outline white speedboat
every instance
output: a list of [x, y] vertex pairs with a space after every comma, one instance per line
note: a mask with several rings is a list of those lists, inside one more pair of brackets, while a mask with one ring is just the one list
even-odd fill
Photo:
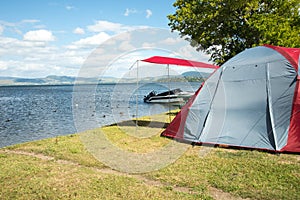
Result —
[[178, 88], [172, 90], [160, 93], [157, 94], [155, 91], [151, 91], [147, 96], [144, 96], [144, 102], [149, 103], [173, 103], [184, 102], [188, 100], [194, 93], [192, 92], [185, 92]]

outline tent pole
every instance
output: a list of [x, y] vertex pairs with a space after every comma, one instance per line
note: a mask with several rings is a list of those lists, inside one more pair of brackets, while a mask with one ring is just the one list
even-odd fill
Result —
[[268, 112], [270, 112], [266, 114], [269, 114], [270, 118], [271, 129], [269, 133], [268, 131], [268, 135], [271, 134], [272, 134], [274, 141], [274, 146], [275, 150], [278, 150], [278, 144], [277, 135], [274, 122], [274, 115], [272, 103], [272, 99], [270, 77], [270, 68], [269, 63], [267, 63], [266, 68], [266, 82], [267, 100]]

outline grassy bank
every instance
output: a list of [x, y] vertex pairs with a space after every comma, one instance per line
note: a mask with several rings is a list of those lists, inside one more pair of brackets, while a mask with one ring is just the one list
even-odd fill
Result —
[[100, 128], [82, 133], [20, 144], [0, 149], [0, 199], [271, 199], [298, 199], [300, 195], [300, 162], [299, 155], [290, 155], [286, 154], [276, 155], [263, 152], [203, 147], [185, 145], [187, 148], [181, 156], [173, 162], [165, 167], [147, 172], [131, 174], [117, 171], [96, 159], [87, 149], [82, 140], [82, 136], [92, 134], [96, 137], [99, 132], [103, 135], [117, 148], [130, 153], [146, 155], [164, 149], [172, 141], [158, 136], [164, 127], [164, 123], [170, 119], [164, 114], [140, 119], [138, 128], [135, 125], [135, 121], [131, 121]]

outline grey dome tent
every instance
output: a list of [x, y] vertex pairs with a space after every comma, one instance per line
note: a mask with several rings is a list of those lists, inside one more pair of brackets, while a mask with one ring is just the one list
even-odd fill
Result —
[[267, 45], [247, 49], [229, 60], [213, 73], [200, 87], [161, 135], [187, 142], [198, 144], [209, 144], [226, 145], [234, 147], [241, 147], [267, 150], [277, 152], [300, 152], [300, 113], [299, 60], [300, 48], [289, 48]]

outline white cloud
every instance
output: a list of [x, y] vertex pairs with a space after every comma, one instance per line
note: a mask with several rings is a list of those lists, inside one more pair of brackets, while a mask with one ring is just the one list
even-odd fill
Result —
[[7, 70], [8, 68], [8, 62], [5, 62], [0, 60], [0, 70]]
[[176, 44], [183, 41], [182, 40], [181, 38], [173, 38], [169, 37], [167, 38], [166, 39], [161, 41], [160, 43], [162, 44], [171, 45]]
[[[139, 12], [135, 9], [132, 9], [126, 8], [124, 15], [125, 16], [127, 17], [128, 16], [132, 14], [138, 13], [142, 13], [143, 12]], [[152, 12], [150, 9], [146, 9], [146, 17], [147, 19], [151, 17], [153, 13]]]
[[92, 32], [103, 32], [105, 31], [118, 32], [125, 26], [119, 23], [115, 23], [107, 21], [103, 21], [99, 20], [101, 21], [97, 21], [94, 25], [88, 26], [88, 30]]
[[124, 16], [129, 16], [131, 14], [137, 13], [137, 10], [133, 9], [126, 8], [126, 10], [124, 14]]
[[[44, 77], [51, 74], [62, 75], [69, 75], [73, 76], [77, 74], [80, 67], [93, 48], [82, 49], [71, 52], [62, 46], [54, 46], [55, 43], [49, 43], [49, 41], [55, 40], [55, 38], [51, 31], [44, 29], [37, 29], [39, 30], [29, 31], [22, 34], [24, 39], [19, 39], [15, 37], [7, 37], [0, 33], [0, 74], [3, 76], [32, 77]], [[23, 20], [18, 23], [11, 23], [0, 21], [0, 25], [1, 29], [8, 29], [19, 30], [21, 31], [25, 23], [35, 23], [36, 20]], [[81, 46], [84, 45], [84, 41], [80, 41], [82, 42]], [[36, 24], [32, 24], [31, 27], [32, 27]]]
[[72, 10], [76, 8], [75, 7], [70, 5], [66, 5], [68, 6], [64, 7], [68, 10]]
[[106, 32], [119, 33], [127, 31], [132, 31], [130, 30], [145, 28], [150, 28], [146, 26], [127, 26], [119, 23], [115, 23], [107, 21], [99, 20], [100, 21], [96, 21], [94, 25], [91, 25], [87, 27], [88, 31], [93, 32]]
[[[76, 40], [63, 45], [58, 45], [58, 43], [49, 43], [55, 39], [51, 31], [43, 29], [27, 32], [21, 39], [3, 36], [7, 33], [6, 29], [11, 28], [0, 21], [0, 26], [5, 30], [2, 35], [0, 33], [0, 75], [5, 76], [36, 77], [43, 77], [51, 74], [60, 75], [69, 75], [76, 76], [82, 66], [87, 67], [84, 73], [79, 75], [95, 76], [106, 70], [110, 63], [112, 63], [113, 71], [108, 70], [109, 74], [116, 76], [122, 72], [127, 72], [128, 69], [136, 59], [149, 57], [153, 55], [164, 55], [169, 52], [178, 52], [180, 56], [188, 57], [192, 58], [191, 49], [185, 47], [186, 44], [180, 43], [180, 37], [173, 33], [166, 29], [156, 29], [147, 27], [129, 26], [122, 24], [105, 21], [97, 21], [89, 26], [85, 27], [78, 27], [72, 31], [76, 34], [86, 33], [81, 35], [81, 39]], [[197, 56], [195, 60], [199, 60], [199, 52], [197, 52]], [[128, 54], [128, 60], [123, 56]], [[20, 25], [15, 28], [22, 28]], [[155, 52], [162, 49], [162, 52]]]
[[144, 42], [142, 45], [143, 48], [153, 48], [157, 45], [154, 43]]
[[4, 29], [0, 24], [0, 35], [3, 33]]
[[34, 19], [24, 19], [18, 22], [9, 22], [0, 20], [0, 27], [1, 25], [3, 29], [8, 30], [8, 32], [18, 33], [16, 34], [21, 35], [23, 34], [21, 30], [21, 28], [23, 28], [29, 25], [30, 26], [36, 26], [35, 24], [41, 21]]
[[28, 31], [28, 32], [24, 34], [23, 39], [29, 41], [43, 41], [47, 42], [50, 41], [54, 41], [55, 39], [55, 38], [52, 33], [53, 32], [46, 30], [42, 29], [40, 30], [32, 31]]
[[75, 50], [76, 49], [87, 48], [91, 48], [95, 47], [99, 45], [103, 42], [110, 38], [111, 36], [104, 32], [101, 32], [97, 34], [90, 37], [84, 38], [74, 42], [70, 45], [67, 46], [67, 49], [71, 49]]
[[83, 35], [81, 34], [85, 34], [85, 33], [84, 29], [83, 29], [79, 27], [75, 28], [77, 29], [74, 29], [73, 33]]
[[103, 32], [100, 33], [93, 36], [82, 39], [76, 42], [75, 43], [75, 44], [84, 45], [91, 45], [93, 46], [101, 44], [101, 43], [110, 38], [110, 35], [107, 34]]
[[147, 15], [146, 13], [146, 18], [150, 18], [152, 15], [152, 11], [149, 9], [146, 10]]
[[40, 24], [36, 25], [34, 25], [33, 28], [38, 29], [45, 29], [46, 27], [46, 25]]
[[121, 42], [119, 46], [119, 50], [124, 51], [129, 51], [134, 49], [135, 47], [128, 41], [124, 41], [122, 42]]
[[22, 23], [31, 23], [32, 24], [40, 22], [40, 20], [32, 19], [25, 19], [20, 22]]
[[47, 53], [53, 50], [55, 48], [50, 46], [49, 45], [48, 47], [46, 42], [40, 41], [29, 41], [19, 40], [14, 38], [4, 37], [0, 37], [0, 57], [2, 56], [4, 57], [14, 55], [12, 56], [17, 56], [26, 57], [30, 54], [36, 55], [39, 53]]
[[58, 47], [50, 45], [49, 43], [42, 41], [38, 41], [20, 40], [15, 38], [7, 37], [0, 36], [0, 73], [9, 76], [32, 77], [41, 77], [46, 76], [53, 73], [57, 74], [61, 71], [55, 71], [54, 66], [62, 64], [63, 66], [65, 57], [60, 56], [62, 53]]

